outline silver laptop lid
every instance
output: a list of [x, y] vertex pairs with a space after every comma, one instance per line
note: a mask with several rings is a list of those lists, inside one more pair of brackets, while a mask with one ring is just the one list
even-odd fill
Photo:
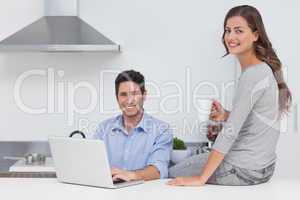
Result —
[[49, 140], [51, 151], [57, 174], [57, 177], [60, 182], [72, 183], [86, 185], [103, 187], [114, 188], [111, 176], [111, 172], [104, 142], [100, 140], [81, 139], [61, 137], [50, 137]]

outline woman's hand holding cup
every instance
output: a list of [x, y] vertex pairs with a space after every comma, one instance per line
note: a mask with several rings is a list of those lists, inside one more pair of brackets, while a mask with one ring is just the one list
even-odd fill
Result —
[[[221, 122], [222, 122], [226, 121], [228, 117], [228, 113], [217, 100], [213, 100], [209, 117], [212, 123], [211, 122], [208, 126], [207, 138], [211, 141], [215, 141], [219, 132], [221, 132], [221, 131], [223, 127]], [[216, 123], [213, 123], [214, 122]]]

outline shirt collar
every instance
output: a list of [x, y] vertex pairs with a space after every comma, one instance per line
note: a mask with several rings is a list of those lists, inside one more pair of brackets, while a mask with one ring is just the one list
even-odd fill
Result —
[[137, 124], [136, 128], [143, 130], [145, 133], [149, 133], [151, 130], [150, 131], [151, 125], [151, 116], [149, 116], [144, 110], [143, 115], [143, 116], [140, 122]]
[[[151, 119], [150, 121], [151, 116], [150, 116], [144, 111], [143, 110], [143, 114], [142, 118], [135, 128], [135, 129], [140, 130], [141, 130], [146, 133], [150, 132], [151, 125], [150, 123]], [[112, 130], [120, 130], [124, 131], [125, 130], [123, 124], [123, 117], [122, 115], [118, 115], [116, 118], [116, 119], [112, 126]]]

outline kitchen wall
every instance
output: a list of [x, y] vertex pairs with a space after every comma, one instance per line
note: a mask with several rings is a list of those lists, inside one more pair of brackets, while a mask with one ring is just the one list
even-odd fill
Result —
[[[300, 162], [295, 160], [294, 156], [300, 153], [299, 143], [298, 116], [298, 95], [300, 91], [297, 81], [299, 72], [297, 55], [300, 42], [299, 36], [300, 30], [295, 23], [300, 16], [298, 10], [300, 3], [292, 0], [284, 1], [231, 1], [227, 0], [199, 1], [194, 0], [186, 1], [157, 0], [147, 1], [129, 0], [125, 1], [109, 0], [79, 0], [79, 16], [109, 38], [122, 46], [122, 53], [14, 53], [0, 52], [0, 89], [5, 98], [0, 98], [0, 119], [2, 123], [0, 137], [0, 141], [45, 141], [49, 135], [66, 135], [75, 129], [81, 129], [88, 132], [94, 129], [99, 122], [119, 112], [114, 95], [114, 87], [113, 82], [117, 73], [126, 69], [134, 69], [140, 71], [145, 75], [149, 92], [149, 96], [145, 104], [146, 110], [155, 116], [169, 122], [173, 128], [175, 134], [189, 142], [201, 141], [205, 138], [196, 125], [203, 119], [198, 110], [204, 98], [210, 97], [219, 99], [230, 109], [235, 80], [237, 79], [239, 72], [236, 60], [232, 57], [221, 58], [224, 52], [221, 40], [223, 19], [227, 11], [233, 6], [247, 3], [256, 6], [262, 13], [266, 28], [276, 50], [284, 65], [288, 83], [293, 93], [294, 105], [288, 119], [283, 120], [282, 133], [278, 148], [279, 163], [283, 175], [291, 169], [299, 169]], [[6, 1], [0, 8], [5, 12], [0, 12], [0, 40], [39, 17], [39, 13], [22, 11], [11, 1]], [[31, 1], [29, 4], [43, 6], [37, 1]], [[7, 12], [8, 8], [12, 8], [13, 12]]]
[[[237, 5], [248, 4], [255, 6], [261, 11], [268, 34], [283, 64], [287, 82], [293, 94], [293, 106], [288, 118], [282, 120], [282, 132], [278, 147], [278, 162], [277, 166], [280, 177], [300, 177], [299, 173], [293, 173], [300, 168], [300, 160], [294, 156], [300, 154], [299, 141], [300, 141], [298, 111], [300, 89], [299, 84], [299, 62], [298, 56], [300, 41], [299, 37], [300, 29], [296, 24], [296, 20], [300, 18], [300, 14], [298, 10], [300, 3], [292, 0], [284, 1], [277, 0], [273, 1], [264, 0], [232, 1], [227, 0], [199, 1], [195, 0], [185, 1], [158, 0], [146, 1], [127, 0], [129, 1], [105, 0], [97, 1], [93, 0], [82, 0], [80, 4], [80, 16], [98, 29], [118, 42], [123, 46], [123, 53], [115, 59], [111, 60], [107, 64], [115, 65], [116, 64], [134, 66], [145, 74], [148, 79], [157, 83], [163, 88], [163, 96], [171, 92], [162, 84], [176, 80], [184, 89], [187, 85], [182, 80], [187, 68], [191, 74], [191, 90], [195, 89], [195, 85], [204, 81], [208, 81], [212, 84], [217, 86], [217, 90], [221, 95], [224, 102], [230, 109], [231, 90], [223, 92], [222, 85], [230, 85], [230, 81], [238, 77], [240, 72], [239, 67], [231, 68], [235, 63], [233, 58], [220, 59], [224, 52], [220, 39], [222, 32], [222, 25], [224, 17], [229, 8]], [[184, 119], [192, 123], [197, 117], [197, 110], [191, 107], [191, 109], [168, 115], [161, 111], [156, 115], [180, 127], [175, 133], [182, 134], [186, 140], [196, 141], [200, 137], [188, 135], [196, 132], [182, 131]], [[184, 105], [192, 105], [186, 101], [189, 95], [184, 95]], [[153, 103], [148, 102], [147, 107], [151, 108]], [[201, 92], [205, 93], [206, 88], [202, 87]]]
[[48, 16], [72, 16], [77, 15], [78, 9], [77, 5], [78, 0], [62, 0], [64, 1], [58, 0], [42, 0], [43, 3], [44, 1], [44, 14]]
[[[101, 120], [119, 113], [114, 94], [114, 79], [119, 71], [132, 68], [142, 72], [146, 78], [149, 95], [145, 105], [146, 110], [157, 117], [169, 122], [174, 129], [174, 133], [187, 141], [198, 141], [206, 138], [201, 134], [198, 125], [202, 120], [197, 109], [207, 96], [219, 99], [230, 106], [231, 99], [230, 94], [233, 90], [234, 70], [237, 61], [230, 57], [222, 59], [224, 51], [220, 38], [222, 31], [222, 19], [225, 13], [226, 3], [218, 6], [218, 14], [205, 29], [201, 24], [205, 23], [207, 12], [199, 13], [196, 2], [191, 5], [178, 4], [171, 10], [167, 12], [168, 4], [162, 5], [154, 0], [153, 5], [129, 1], [125, 6], [113, 1], [109, 2], [93, 1], [79, 1], [80, 16], [101, 32], [122, 46], [122, 53], [44, 53], [16, 52], [12, 53], [4, 52], [0, 53], [1, 63], [2, 89], [6, 91], [7, 97], [1, 105], [5, 111], [0, 117], [16, 122], [18, 126], [6, 123], [2, 126], [8, 133], [0, 135], [0, 139], [7, 141], [12, 140], [22, 141], [35, 140], [46, 140], [49, 135], [66, 135], [75, 129], [81, 129], [87, 132], [92, 131]], [[187, 11], [185, 15], [177, 15], [182, 7]], [[213, 9], [213, 4], [208, 4], [206, 9]], [[134, 7], [126, 7], [133, 3]], [[110, 14], [117, 12], [119, 16]], [[127, 8], [122, 11], [121, 7]], [[51, 12], [56, 12], [54, 8]]]
[[[0, 13], [0, 26], [1, 24], [0, 33], [0, 38], [1, 40], [5, 38], [14, 32], [19, 30], [25, 26], [31, 23], [44, 14], [44, 1], [38, 0], [28, 0], [24, 1], [14, 0], [7, 1], [5, 0], [1, 0]], [[2, 64], [1, 67], [2, 69]]]
[[[39, 18], [44, 15], [44, 1], [38, 0], [28, 0], [24, 1], [14, 0], [7, 1], [1, 0], [0, 13], [0, 39], [3, 39]], [[13, 91], [10, 87], [14, 80], [10, 80], [9, 75], [4, 72], [9, 65], [5, 61], [5, 54], [0, 53], [0, 90], [1, 94], [0, 103], [0, 112], [1, 128], [3, 131], [1, 135], [11, 134], [9, 133], [13, 130], [8, 127], [16, 127], [18, 122], [14, 120], [18, 113], [14, 112], [14, 105], [9, 102], [13, 100], [8, 96], [11, 96]], [[11, 160], [4, 160], [2, 156], [19, 156], [25, 154], [23, 153], [38, 151], [49, 152], [49, 150], [44, 150], [48, 145], [43, 143], [37, 144], [30, 142], [4, 142], [2, 137], [0, 135], [0, 171], [4, 171], [8, 169], [9, 166], [15, 162]], [[12, 137], [8, 140], [16, 140], [16, 138]], [[20, 133], [22, 129], [21, 126], [18, 132]], [[21, 63], [23, 61], [18, 61]]]

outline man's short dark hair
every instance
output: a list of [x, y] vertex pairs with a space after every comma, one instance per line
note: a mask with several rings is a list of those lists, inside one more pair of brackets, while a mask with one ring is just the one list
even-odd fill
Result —
[[128, 71], [124, 71], [120, 73], [119, 73], [115, 81], [115, 87], [116, 97], [118, 97], [119, 87], [119, 85], [123, 82], [131, 81], [137, 84], [138, 84], [142, 94], [144, 94], [145, 90], [145, 83], [144, 76], [139, 72], [132, 70], [126, 70]]

